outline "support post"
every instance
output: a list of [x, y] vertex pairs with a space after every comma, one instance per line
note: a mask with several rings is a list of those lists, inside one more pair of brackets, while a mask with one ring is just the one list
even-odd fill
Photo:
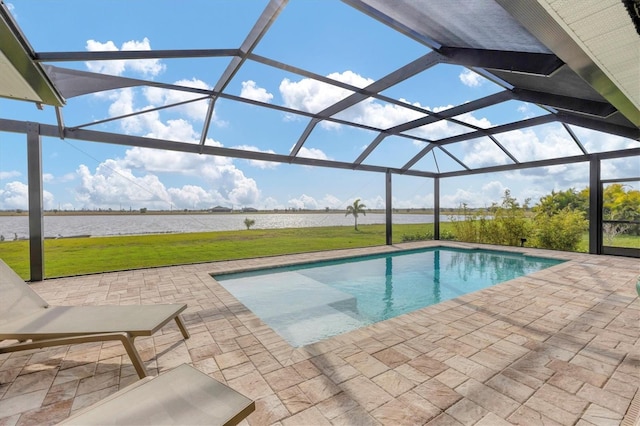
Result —
[[433, 215], [434, 227], [434, 240], [440, 240], [440, 178], [435, 176], [434, 181], [434, 211]]
[[602, 254], [602, 247], [603, 205], [603, 190], [601, 180], [601, 162], [600, 157], [596, 156], [590, 160], [589, 191], [589, 253], [594, 254]]
[[392, 237], [392, 175], [390, 170], [386, 170], [386, 216], [385, 220], [386, 226], [386, 245], [392, 245], [393, 242]]
[[28, 187], [29, 249], [30, 271], [30, 281], [42, 281], [44, 278], [44, 258], [43, 193], [42, 168], [42, 152], [40, 131], [38, 123], [27, 123], [27, 153]]

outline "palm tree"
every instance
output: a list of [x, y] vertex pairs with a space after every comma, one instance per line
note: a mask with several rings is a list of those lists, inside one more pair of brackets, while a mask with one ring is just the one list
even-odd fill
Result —
[[356, 199], [353, 203], [352, 205], [347, 206], [346, 212], [345, 216], [352, 215], [354, 216], [355, 224], [355, 229], [357, 232], [358, 228], [357, 224], [358, 216], [361, 212], [364, 215], [366, 215], [366, 210], [365, 212], [366, 205], [362, 204], [360, 204], [360, 199]]

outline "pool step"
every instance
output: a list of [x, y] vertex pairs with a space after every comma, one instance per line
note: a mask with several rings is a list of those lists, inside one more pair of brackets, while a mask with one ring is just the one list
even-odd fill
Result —
[[264, 276], [240, 278], [229, 280], [219, 280], [220, 284], [290, 343], [294, 346], [300, 346], [329, 336], [348, 331], [366, 324], [360, 317], [355, 297], [294, 271], [270, 274]]

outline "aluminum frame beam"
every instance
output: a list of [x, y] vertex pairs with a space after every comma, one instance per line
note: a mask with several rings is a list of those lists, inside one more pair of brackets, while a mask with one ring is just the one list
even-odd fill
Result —
[[393, 245], [392, 219], [392, 211], [393, 207], [392, 196], [392, 174], [390, 169], [385, 172], [385, 191], [386, 195], [385, 208], [385, 225], [386, 245]]
[[109, 51], [83, 51], [49, 52], [38, 52], [34, 53], [34, 60], [37, 62], [64, 62], [87, 61], [121, 60], [136, 59], [168, 59], [191, 58], [201, 58], [220, 57], [239, 56], [242, 50], [237, 49], [192, 49], [170, 50], [131, 50]]
[[589, 253], [594, 254], [601, 254], [603, 242], [602, 228], [603, 214], [603, 188], [601, 180], [601, 163], [600, 158], [595, 157], [590, 160], [589, 177]]
[[539, 104], [559, 109], [571, 111], [601, 117], [609, 117], [618, 110], [609, 103], [593, 101], [548, 93], [516, 88], [512, 89], [515, 98], [521, 101]]
[[[479, 138], [481, 137], [505, 132], [547, 123], [555, 121], [555, 116], [552, 114], [542, 116], [503, 125], [475, 131], [438, 140], [432, 141], [434, 145], [438, 146]], [[401, 168], [404, 170], [408, 170], [427, 154], [431, 149], [428, 145]]]
[[[289, 0], [271, 0], [268, 4], [241, 45], [240, 50], [241, 54], [238, 56], [234, 56], [214, 87], [214, 92], [219, 93], [223, 92], [226, 87], [230, 82], [246, 60], [248, 56], [258, 44], [276, 18], [286, 5]], [[204, 125], [201, 134], [200, 145], [204, 148], [215, 106], [216, 98], [215, 94], [211, 99], [204, 119]]]
[[565, 64], [554, 54], [543, 53], [521, 52], [494, 50], [454, 47], [443, 46], [437, 50], [453, 63], [464, 66], [486, 68], [537, 75], [544, 76], [549, 76]]
[[[372, 96], [370, 94], [376, 94], [442, 62], [444, 58], [438, 52], [431, 52], [396, 70], [366, 87], [358, 90], [349, 96], [315, 114], [316, 119], [322, 119], [331, 117], [364, 100]], [[305, 142], [316, 123], [312, 121], [299, 139], [294, 150], [292, 150], [292, 156], [296, 155]]]
[[434, 240], [440, 240], [440, 178], [436, 177], [433, 182], [434, 196], [434, 210], [433, 214], [434, 218]]
[[36, 123], [26, 123], [27, 149], [28, 199], [29, 210], [28, 214], [29, 230], [30, 281], [42, 281], [44, 278], [44, 252], [43, 189], [42, 152], [42, 144], [40, 132], [40, 126]]
[[[389, 170], [396, 174], [403, 174], [411, 176], [434, 177], [444, 178], [449, 177], [515, 170], [522, 168], [532, 168], [588, 161], [596, 156], [605, 159], [622, 158], [640, 155], [640, 147], [615, 151], [517, 163], [466, 170], [439, 173], [410, 170], [346, 162], [299, 157], [292, 158], [287, 155], [212, 146], [205, 146], [201, 154], [224, 156], [235, 158], [324, 167], [332, 167], [342, 169], [382, 172]], [[196, 143], [189, 143], [96, 131], [84, 129], [65, 128], [63, 134], [65, 139], [114, 144], [119, 145], [193, 153], [201, 153], [201, 147]], [[29, 122], [5, 119], [0, 119], [0, 131], [28, 134]], [[60, 138], [60, 130], [58, 126], [43, 124], [38, 124], [39, 135], [54, 138]], [[424, 149], [428, 152], [439, 145], [431, 144]]]

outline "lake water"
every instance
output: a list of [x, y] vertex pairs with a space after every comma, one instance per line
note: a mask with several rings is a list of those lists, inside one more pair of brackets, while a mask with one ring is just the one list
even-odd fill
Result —
[[[177, 233], [221, 231], [246, 229], [244, 222], [245, 218], [256, 220], [253, 229], [268, 229], [337, 226], [353, 226], [354, 221], [353, 217], [338, 213], [287, 213], [261, 214], [241, 213], [221, 214], [191, 214], [170, 215], [139, 214], [133, 215], [53, 215], [44, 217], [44, 237], [69, 237], [81, 235], [101, 236], [118, 235], [129, 235], [153, 233]], [[28, 238], [28, 216], [0, 216], [0, 234], [7, 240]], [[424, 214], [393, 214], [393, 224], [433, 223], [433, 215]], [[385, 224], [385, 214], [371, 213], [364, 216], [359, 216], [358, 224]], [[441, 220], [446, 218], [441, 216]]]

